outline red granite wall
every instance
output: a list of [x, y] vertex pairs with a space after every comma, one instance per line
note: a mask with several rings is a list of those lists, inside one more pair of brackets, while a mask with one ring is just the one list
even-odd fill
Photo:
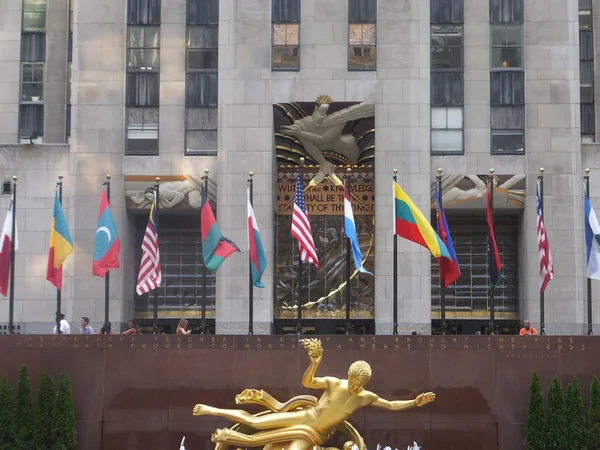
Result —
[[[5, 373], [15, 383], [20, 364], [28, 364], [35, 388], [42, 370], [56, 375], [62, 371], [71, 376], [77, 416], [80, 448], [87, 450], [141, 449], [176, 450], [184, 434], [187, 450], [211, 450], [210, 433], [226, 423], [216, 418], [191, 416], [194, 403], [204, 403], [220, 407], [235, 407], [234, 396], [246, 388], [263, 388], [281, 401], [308, 391], [301, 386], [300, 379], [309, 362], [305, 349], [299, 349], [295, 336], [109, 336], [72, 336], [18, 335], [0, 337], [0, 374]], [[406, 336], [323, 336], [325, 353], [319, 375], [345, 377], [349, 364], [358, 359], [369, 361], [374, 373], [368, 388], [389, 399], [409, 399], [424, 391], [435, 390], [438, 400], [426, 407], [405, 412], [389, 412], [366, 408], [353, 416], [353, 423], [365, 438], [368, 448], [374, 450], [377, 444], [403, 450], [414, 441], [426, 449], [491, 449], [514, 450], [522, 447], [529, 381], [533, 370], [538, 372], [546, 389], [552, 377], [557, 374], [565, 384], [576, 375], [580, 380], [587, 405], [588, 386], [594, 373], [600, 375], [600, 338], [583, 336], [568, 337]], [[247, 407], [249, 411], [257, 412], [256, 407]]]

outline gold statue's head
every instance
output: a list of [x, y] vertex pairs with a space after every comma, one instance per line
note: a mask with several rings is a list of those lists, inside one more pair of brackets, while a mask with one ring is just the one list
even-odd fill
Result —
[[316, 100], [315, 103], [316, 101], [317, 106], [325, 105], [329, 105], [333, 102], [332, 98], [328, 95], [319, 95]]
[[356, 361], [349, 367], [348, 374], [348, 387], [351, 393], [358, 393], [362, 388], [370, 379], [372, 375], [372, 371], [370, 366], [367, 362], [363, 361]]

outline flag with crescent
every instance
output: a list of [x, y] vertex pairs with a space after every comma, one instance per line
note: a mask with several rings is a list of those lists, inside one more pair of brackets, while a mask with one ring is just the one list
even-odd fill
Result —
[[117, 231], [115, 222], [105, 190], [103, 188], [102, 191], [95, 241], [93, 261], [93, 274], [100, 277], [104, 277], [109, 270], [113, 268], [119, 268], [119, 262], [120, 242]]

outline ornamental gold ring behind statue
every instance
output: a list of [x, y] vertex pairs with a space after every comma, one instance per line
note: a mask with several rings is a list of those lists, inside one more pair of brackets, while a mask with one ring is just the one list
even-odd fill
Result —
[[320, 399], [307, 395], [297, 396], [282, 404], [262, 390], [248, 389], [237, 395], [235, 399], [238, 404], [259, 404], [269, 409], [255, 416], [243, 410], [221, 409], [199, 404], [194, 407], [193, 414], [197, 416], [204, 415], [219, 416], [236, 423], [232, 428], [217, 429], [212, 435], [212, 441], [216, 443], [219, 450], [224, 450], [230, 446], [256, 447], [264, 446], [265, 450], [310, 450], [314, 447], [321, 448], [337, 429], [350, 439], [343, 447], [348, 450], [355, 444], [362, 450], [366, 449], [361, 435], [347, 421], [354, 412], [369, 405], [392, 411], [399, 411], [427, 404], [435, 399], [435, 394], [431, 392], [421, 394], [413, 400], [405, 401], [391, 401], [383, 399], [374, 393], [364, 389], [372, 374], [369, 364], [363, 361], [356, 361], [349, 368], [347, 380], [333, 377], [315, 377], [315, 373], [321, 362], [323, 350], [319, 339], [306, 339], [299, 342], [307, 349], [311, 364], [302, 378], [302, 385], [307, 388], [324, 390]]

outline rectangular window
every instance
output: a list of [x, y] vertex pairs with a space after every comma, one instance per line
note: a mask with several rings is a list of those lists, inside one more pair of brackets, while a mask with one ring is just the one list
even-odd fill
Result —
[[46, 16], [46, 0], [23, 0], [23, 17], [22, 28], [23, 32], [42, 32], [45, 30]]
[[43, 79], [44, 63], [24, 63], [22, 66], [21, 91], [21, 103], [39, 103], [43, 102]]
[[130, 25], [156, 25], [160, 24], [161, 10], [161, 0], [128, 0], [127, 17], [127, 23]]
[[593, 61], [580, 61], [580, 103], [594, 103], [594, 74]]
[[300, 70], [300, 52], [299, 48], [300, 30], [300, 0], [272, 0], [272, 70]]
[[580, 70], [580, 124], [582, 136], [587, 134], [587, 140], [593, 142], [595, 133], [595, 117], [594, 94], [594, 42], [593, 25], [592, 0], [579, 0], [579, 48]]
[[431, 44], [430, 48], [431, 58], [431, 69], [447, 71], [454, 70], [463, 70], [463, 25], [431, 25]]
[[202, 155], [215, 156], [217, 153], [217, 130], [218, 126], [217, 113], [217, 108], [196, 108], [188, 107], [186, 110], [186, 154], [191, 155]]
[[128, 28], [128, 71], [158, 71], [160, 66], [160, 55], [159, 51], [160, 41], [160, 27], [156, 26], [152, 26], [138, 27], [132, 26]]
[[154, 155], [158, 154], [158, 138], [159, 108], [127, 108], [127, 116], [126, 131], [127, 137], [126, 150], [126, 154], [131, 155]]
[[579, 10], [579, 29], [582, 30], [592, 30], [592, 14], [591, 10]]
[[462, 72], [432, 72], [430, 81], [431, 91], [431, 104], [435, 106], [460, 106], [464, 104], [464, 77]]
[[217, 107], [218, 95], [218, 74], [191, 73], [186, 74], [186, 106], [213, 107]]
[[212, 71], [216, 72], [218, 68], [218, 27], [210, 25], [187, 26], [187, 71]]
[[127, 83], [126, 96], [126, 106], [159, 106], [159, 91], [160, 87], [159, 82], [159, 74], [153, 73], [128, 73], [126, 76]]
[[445, 108], [431, 107], [431, 150], [433, 153], [450, 154], [463, 154], [463, 107], [457, 107]]
[[66, 136], [71, 136], [71, 104], [67, 104], [66, 107]]
[[349, 29], [348, 70], [353, 71], [367, 71], [376, 70], [376, 32], [377, 10], [377, 2], [374, 0], [350, 0], [348, 14]]
[[595, 106], [592, 102], [592, 104], [580, 104], [581, 126], [581, 135], [595, 135]]
[[433, 24], [462, 24], [464, 20], [464, 0], [430, 0], [430, 22]]
[[186, 23], [189, 25], [205, 25], [210, 24], [217, 25], [219, 20], [219, 0], [187, 0], [186, 11]]
[[44, 112], [43, 105], [38, 105], [29, 104], [25, 105], [20, 105], [19, 110], [19, 132], [20, 138], [29, 138], [34, 139], [43, 135], [44, 127]]
[[21, 62], [45, 62], [45, 47], [46, 43], [45, 38], [45, 34], [41, 33], [23, 33], [21, 37]]
[[490, 103], [492, 106], [513, 105], [524, 105], [525, 101], [524, 90], [524, 74], [521, 70], [517, 72], [492, 72], [490, 75]]
[[523, 23], [524, 13], [524, 0], [490, 0], [490, 23]]
[[491, 134], [492, 154], [519, 154], [524, 152], [524, 106], [517, 107], [491, 107]]
[[492, 63], [492, 69], [508, 69], [523, 68], [522, 61], [523, 56], [522, 51], [522, 25], [491, 25], [492, 45], [491, 53]]

